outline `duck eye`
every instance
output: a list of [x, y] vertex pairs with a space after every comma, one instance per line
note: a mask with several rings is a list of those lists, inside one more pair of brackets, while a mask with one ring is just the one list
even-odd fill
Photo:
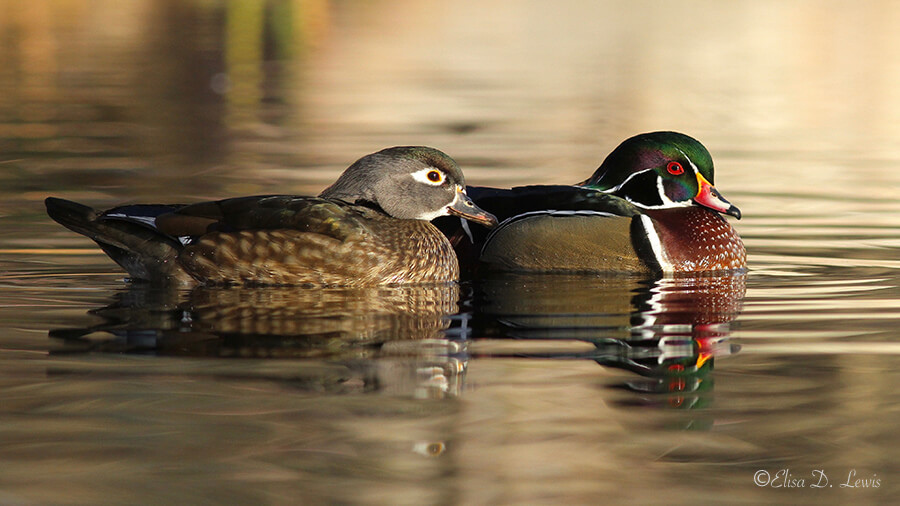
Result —
[[426, 167], [410, 174], [415, 181], [431, 186], [437, 187], [445, 184], [447, 180], [446, 174], [440, 169], [432, 167]]
[[680, 175], [684, 173], [684, 169], [680, 162], [672, 161], [667, 164], [667, 170], [670, 174], [675, 175]]

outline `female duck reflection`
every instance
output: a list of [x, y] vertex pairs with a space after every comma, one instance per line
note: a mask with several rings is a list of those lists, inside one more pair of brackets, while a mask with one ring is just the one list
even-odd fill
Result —
[[291, 288], [216, 288], [202, 287], [187, 291], [136, 284], [117, 294], [115, 303], [90, 312], [106, 321], [89, 327], [51, 330], [50, 336], [64, 343], [54, 353], [79, 353], [92, 351], [186, 356], [321, 359], [336, 367], [298, 367], [297, 374], [308, 373], [311, 389], [335, 392], [384, 391], [421, 397], [437, 397], [457, 393], [466, 362], [460, 359], [463, 341], [448, 339], [448, 335], [465, 337], [466, 327], [457, 315], [460, 285], [451, 284], [299, 290]]

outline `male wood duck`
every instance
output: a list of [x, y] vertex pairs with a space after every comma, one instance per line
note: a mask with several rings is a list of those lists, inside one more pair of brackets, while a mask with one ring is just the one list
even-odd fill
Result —
[[66, 227], [92, 239], [136, 280], [183, 285], [268, 285], [367, 286], [412, 283], [440, 283], [458, 280], [459, 267], [455, 253], [445, 236], [428, 221], [440, 216], [453, 215], [489, 226], [496, 225], [496, 218], [475, 205], [466, 194], [464, 176], [455, 161], [443, 152], [427, 147], [392, 147], [361, 158], [344, 171], [337, 181], [315, 198], [284, 195], [244, 197], [185, 205], [128, 205], [101, 212], [80, 204], [52, 197], [45, 200], [49, 216]]
[[740, 218], [740, 211], [723, 198], [714, 185], [713, 158], [700, 142], [684, 134], [673, 132], [651, 132], [627, 139], [612, 152], [590, 178], [574, 186], [531, 186], [506, 189], [470, 187], [468, 192], [477, 205], [496, 214], [502, 223], [489, 233], [455, 223], [441, 225], [455, 246], [466, 271], [480, 263], [479, 269], [507, 271], [588, 272], [643, 272], [661, 274], [713, 271], [740, 271], [746, 269], [746, 252], [740, 237], [720, 213]]

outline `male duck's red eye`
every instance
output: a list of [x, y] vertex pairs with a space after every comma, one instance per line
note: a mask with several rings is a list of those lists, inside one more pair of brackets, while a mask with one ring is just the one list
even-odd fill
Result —
[[680, 162], [672, 161], [667, 164], [667, 170], [670, 174], [675, 175], [680, 175], [684, 173], [684, 169]]

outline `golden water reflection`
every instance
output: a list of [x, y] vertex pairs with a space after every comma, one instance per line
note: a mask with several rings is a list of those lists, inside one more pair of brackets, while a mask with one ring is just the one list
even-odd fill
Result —
[[[463, 394], [466, 368], [470, 357], [499, 359], [505, 357], [586, 361], [639, 374], [647, 380], [629, 380], [622, 385], [640, 394], [662, 395], [669, 407], [694, 407], [713, 381], [708, 377], [716, 358], [732, 354], [739, 348], [729, 343], [729, 323], [739, 315], [745, 288], [744, 276], [698, 277], [659, 280], [547, 275], [505, 275], [462, 287], [462, 311], [457, 303], [461, 296], [459, 284], [349, 289], [246, 288], [199, 288], [189, 291], [153, 288], [136, 283], [119, 292], [114, 303], [89, 312], [103, 321], [88, 326], [52, 329], [53, 354], [122, 353], [193, 357], [290, 359], [353, 363], [356, 374], [330, 385], [312, 383], [329, 392], [390, 392], [419, 398]], [[381, 359], [395, 360], [387, 370], [378, 365]]]

